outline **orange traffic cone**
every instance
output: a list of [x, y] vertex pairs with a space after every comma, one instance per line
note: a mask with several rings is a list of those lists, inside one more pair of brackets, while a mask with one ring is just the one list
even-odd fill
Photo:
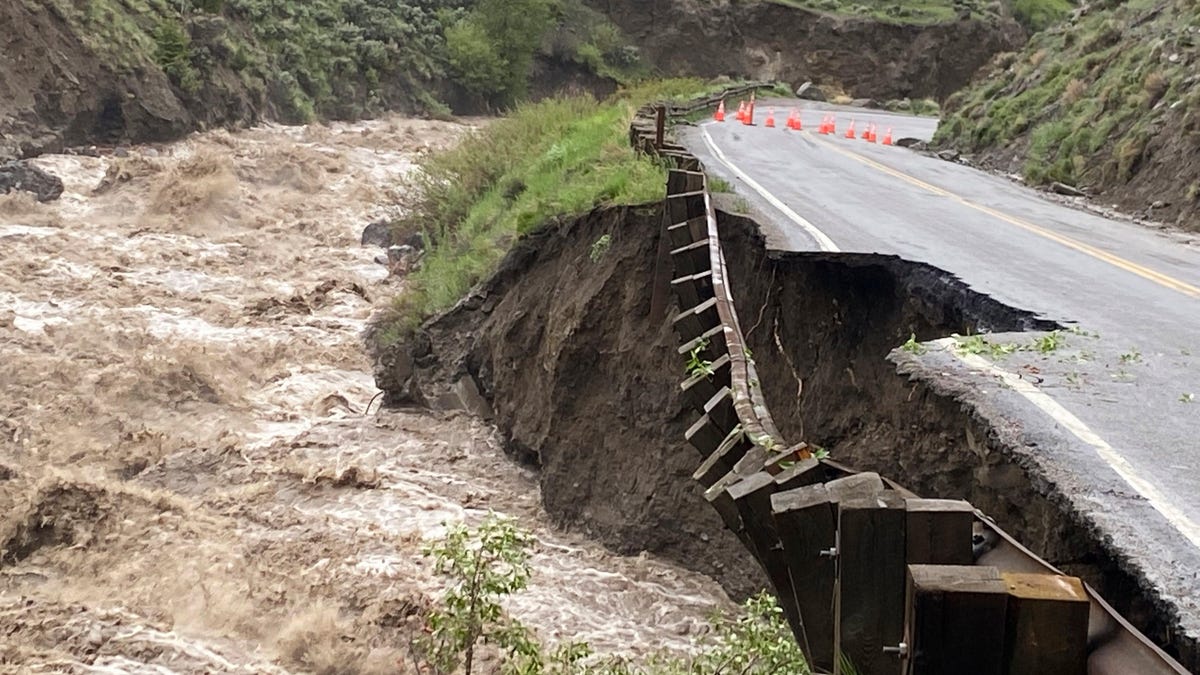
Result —
[[769, 108], [767, 116], [765, 120], [765, 126], [768, 128], [776, 128], [775, 114], [773, 108]]
[[845, 134], [845, 138], [850, 139], [856, 139], [855, 122], [852, 120]]
[[803, 131], [802, 119], [800, 113], [796, 110], [792, 108], [791, 115], [791, 129], [798, 131]]
[[871, 124], [863, 135], [862, 138], [868, 142], [872, 143], [876, 142], [875, 129], [875, 125]]
[[830, 123], [830, 119], [829, 115], [825, 115], [822, 119], [818, 129], [818, 133], [824, 135], [829, 134]]
[[735, 115], [735, 120], [740, 122], [743, 119], [745, 110], [745, 101], [739, 101], [738, 108]]
[[721, 100], [715, 113], [714, 118], [716, 122], [724, 122], [726, 116], [725, 105], [725, 101]]
[[889, 146], [893, 145], [892, 130], [890, 127], [886, 131], [882, 141], [882, 145]]
[[827, 133], [836, 135], [837, 119], [835, 115], [830, 115], [829, 120], [828, 126]]
[[754, 126], [754, 111], [755, 101], [753, 97], [752, 97], [747, 105], [745, 114], [742, 121], [744, 125], [750, 126]]

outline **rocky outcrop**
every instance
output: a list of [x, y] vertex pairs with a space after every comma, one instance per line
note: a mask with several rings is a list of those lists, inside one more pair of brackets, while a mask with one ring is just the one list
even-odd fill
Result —
[[126, 64], [97, 52], [97, 36], [85, 36], [59, 12], [24, 2], [0, 2], [0, 160], [27, 157], [76, 145], [165, 140], [175, 138], [203, 124], [227, 124], [255, 119], [254, 98], [219, 71], [196, 95], [184, 99], [160, 68], [129, 50]]
[[52, 201], [60, 197], [64, 188], [61, 179], [25, 162], [9, 162], [0, 165], [0, 194], [5, 194], [12, 191], [25, 191], [33, 193], [40, 202]]
[[795, 87], [809, 80], [819, 84], [838, 84], [853, 96], [886, 99], [929, 97], [942, 99], [966, 85], [976, 71], [997, 53], [1018, 49], [1025, 41], [1024, 29], [1013, 19], [970, 19], [924, 25], [883, 23], [872, 19], [835, 17], [774, 2], [726, 0], [589, 0], [590, 4], [604, 12], [634, 40], [646, 61], [666, 74], [706, 77], [727, 76], [786, 81]]

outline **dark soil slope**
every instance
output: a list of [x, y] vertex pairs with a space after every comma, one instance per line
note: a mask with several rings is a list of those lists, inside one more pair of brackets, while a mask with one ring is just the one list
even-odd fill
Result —
[[1025, 30], [1012, 18], [971, 18], [926, 24], [905, 24], [830, 15], [773, 2], [715, 0], [588, 0], [591, 4], [607, 14], [638, 44], [646, 61], [666, 74], [711, 77], [726, 75], [785, 81], [797, 85], [808, 80], [842, 87], [853, 96], [892, 99], [907, 97], [930, 97], [942, 99], [967, 84], [976, 70], [998, 53], [1017, 49], [1025, 40]]
[[[692, 416], [678, 392], [686, 368], [668, 317], [648, 318], [660, 218], [657, 208], [602, 211], [531, 234], [513, 247], [496, 275], [456, 308], [427, 324], [413, 341], [392, 347], [380, 356], [375, 378], [393, 405], [419, 400], [437, 406], [491, 408], [512, 454], [539, 467], [544, 507], [566, 527], [582, 529], [620, 552], [655, 552], [715, 577], [735, 595], [756, 591], [764, 582], [748, 554], [705, 501], [691, 475], [703, 458], [683, 438]], [[607, 234], [609, 246], [592, 246]]]

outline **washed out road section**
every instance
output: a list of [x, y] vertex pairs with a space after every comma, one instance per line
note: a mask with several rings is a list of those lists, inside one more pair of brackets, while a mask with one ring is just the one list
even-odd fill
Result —
[[[1186, 615], [1184, 623], [1200, 629], [1195, 570], [1200, 554], [1195, 543], [1200, 504], [1194, 478], [1200, 474], [1200, 343], [1200, 251], [1195, 236], [1107, 218], [1063, 203], [1006, 178], [902, 148], [843, 138], [852, 117], [858, 132], [874, 121], [880, 137], [890, 126], [894, 137], [930, 138], [937, 121], [791, 100], [759, 103], [757, 126], [711, 123], [680, 129], [681, 138], [713, 174], [728, 180], [768, 224], [765, 233], [771, 248], [798, 251], [830, 250], [808, 232], [815, 227], [841, 251], [886, 254], [932, 264], [998, 300], [1083, 332], [1062, 334], [1062, 344], [1047, 351], [1024, 351], [996, 358], [996, 366], [1034, 384], [1102, 443], [1084, 443], [1065, 417], [1056, 418], [997, 383], [994, 373], [976, 371], [979, 389], [1011, 413], [1011, 418], [1045, 439], [1045, 471], [1107, 524], [1122, 550]], [[804, 133], [783, 130], [782, 122], [793, 105], [803, 110]], [[835, 136], [814, 133], [823, 115], [833, 113], [839, 122]], [[763, 127], [764, 109], [774, 105], [781, 127]], [[1029, 336], [1005, 335], [989, 339], [1001, 344], [1029, 344]], [[782, 202], [802, 223], [771, 204]]]

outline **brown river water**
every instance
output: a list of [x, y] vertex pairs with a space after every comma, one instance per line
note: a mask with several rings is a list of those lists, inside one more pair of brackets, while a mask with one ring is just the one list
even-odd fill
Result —
[[494, 429], [465, 414], [367, 409], [377, 393], [360, 337], [369, 317], [404, 287], [374, 260], [382, 250], [358, 244], [363, 226], [405, 204], [404, 180], [422, 154], [449, 146], [469, 128], [463, 124], [391, 118], [369, 122], [208, 132], [171, 145], [134, 147], [127, 157], [44, 156], [35, 163], [65, 180], [66, 191], [59, 201], [40, 205], [24, 194], [0, 198], [0, 673], [404, 673], [402, 664], [421, 608], [436, 600], [441, 584], [419, 548], [453, 521], [477, 522], [491, 510], [512, 517], [536, 535], [531, 586], [505, 605], [545, 641], [584, 640], [598, 652], [635, 658], [657, 651], [688, 651], [714, 611], [729, 611], [732, 605], [714, 581], [648, 555], [619, 557], [577, 535], [555, 530], [540, 506], [536, 476], [505, 458]]

